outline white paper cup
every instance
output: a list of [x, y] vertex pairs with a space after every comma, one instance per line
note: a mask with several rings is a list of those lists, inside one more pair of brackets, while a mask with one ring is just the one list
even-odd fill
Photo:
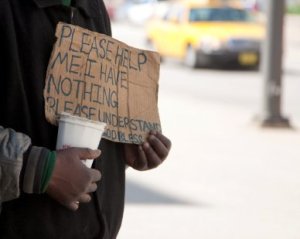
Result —
[[[60, 114], [59, 120], [59, 124], [57, 140], [56, 149], [61, 149], [71, 147], [80, 147], [84, 148], [97, 149], [100, 143], [101, 138], [107, 124], [103, 122], [94, 121], [84, 118], [78, 117], [64, 112]], [[87, 167], [92, 167], [93, 160], [81, 160]]]

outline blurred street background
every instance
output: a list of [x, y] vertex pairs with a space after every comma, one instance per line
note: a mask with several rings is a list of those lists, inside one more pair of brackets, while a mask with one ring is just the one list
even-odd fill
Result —
[[[282, 83], [282, 114], [290, 120], [291, 128], [262, 128], [258, 120], [263, 112], [263, 75], [261, 70], [199, 68], [195, 69], [187, 67], [177, 60], [168, 59], [161, 64], [159, 98], [159, 108], [163, 131], [173, 142], [172, 150], [166, 162], [156, 169], [144, 172], [127, 169], [126, 203], [123, 224], [118, 238], [123, 239], [244, 239], [300, 239], [300, 29], [300, 15], [286, 14], [284, 20], [284, 43]], [[145, 28], [143, 24], [138, 25], [127, 21], [113, 21], [113, 37], [135, 47], [147, 49]]]

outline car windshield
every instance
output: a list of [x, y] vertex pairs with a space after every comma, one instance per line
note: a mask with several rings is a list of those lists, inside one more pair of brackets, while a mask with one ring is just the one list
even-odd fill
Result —
[[230, 8], [192, 8], [190, 11], [189, 17], [189, 21], [191, 22], [208, 21], [251, 21], [251, 18], [248, 12], [245, 10]]

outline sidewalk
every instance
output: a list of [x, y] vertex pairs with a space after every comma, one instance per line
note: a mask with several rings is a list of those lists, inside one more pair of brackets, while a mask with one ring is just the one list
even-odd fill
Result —
[[[202, 104], [202, 121], [197, 128], [198, 135], [186, 135], [191, 129], [193, 122], [181, 128], [176, 126], [184, 124], [185, 112], [179, 112], [175, 115], [178, 121], [167, 127], [166, 132], [173, 140], [172, 152], [167, 162], [156, 170], [142, 173], [132, 171], [128, 171], [128, 193], [124, 221], [119, 238], [156, 239], [170, 238], [175, 239], [195, 238], [208, 239], [293, 239], [300, 238], [300, 146], [300, 133], [295, 130], [273, 130], [261, 129], [249, 123], [247, 112], [237, 112], [233, 110], [220, 108], [215, 106]], [[166, 101], [162, 111], [168, 115], [169, 105]], [[173, 105], [180, 106], [181, 102], [173, 102]], [[185, 157], [185, 152], [189, 152], [190, 157]], [[188, 144], [188, 136], [193, 140]], [[175, 137], [182, 134], [181, 138]], [[195, 121], [200, 118], [195, 117]]]
[[[118, 239], [270, 239], [300, 239], [300, 115], [296, 105], [284, 105], [292, 115], [291, 119], [295, 129], [263, 129], [252, 122], [253, 112], [248, 107], [224, 106], [221, 102], [204, 101], [192, 99], [182, 99], [162, 84], [161, 89], [160, 109], [164, 133], [172, 139], [173, 147], [168, 159], [160, 168], [146, 172], [137, 172], [128, 168], [127, 175], [127, 193], [124, 220]], [[291, 65], [287, 62], [287, 71], [284, 77], [286, 81], [298, 82], [300, 78], [299, 66]], [[284, 89], [288, 99], [298, 99], [300, 105], [300, 93], [292, 93], [300, 90], [288, 86]], [[291, 49], [287, 49], [287, 54], [299, 58], [300, 55]], [[291, 40], [300, 47], [299, 37]]]

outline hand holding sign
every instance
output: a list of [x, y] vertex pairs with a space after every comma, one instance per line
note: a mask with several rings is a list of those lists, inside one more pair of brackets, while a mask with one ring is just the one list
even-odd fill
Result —
[[128, 144], [124, 145], [125, 156], [125, 160], [127, 165], [132, 167], [135, 169], [143, 171], [148, 170], [154, 168], [158, 166], [165, 160], [168, 155], [171, 148], [171, 141], [166, 137], [160, 133], [153, 131], [151, 131], [146, 141], [141, 145], [130, 145]]

